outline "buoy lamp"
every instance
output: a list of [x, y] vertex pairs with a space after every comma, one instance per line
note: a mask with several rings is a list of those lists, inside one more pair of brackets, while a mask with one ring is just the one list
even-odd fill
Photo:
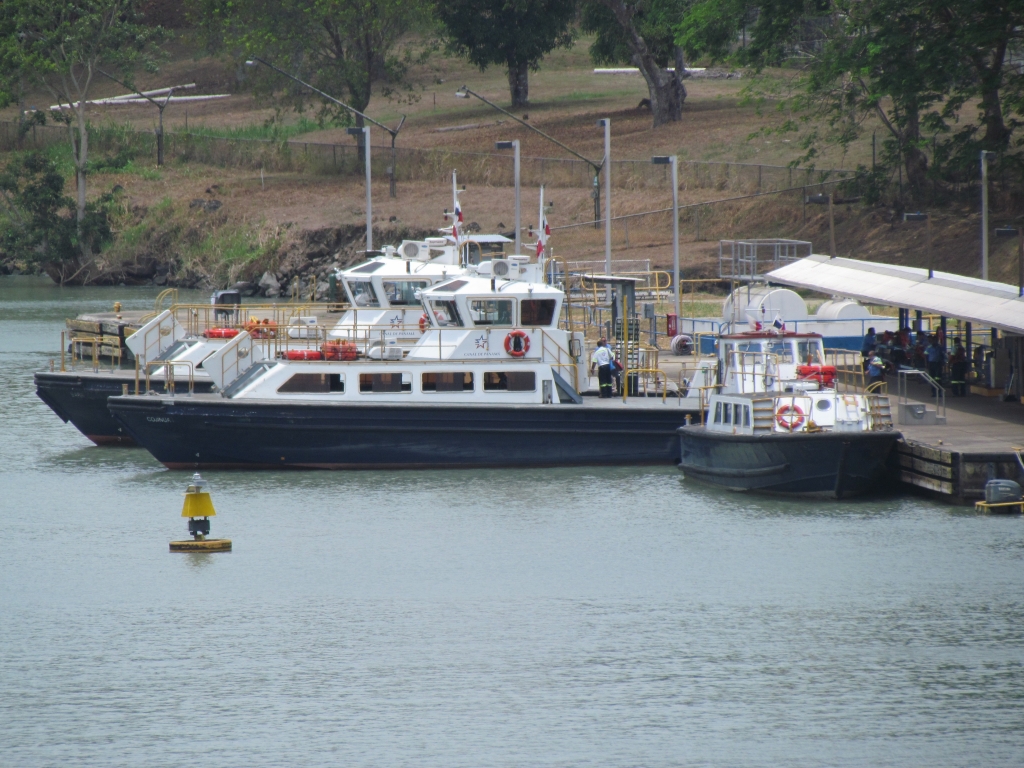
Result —
[[185, 492], [181, 516], [188, 519], [188, 530], [193, 539], [170, 542], [170, 551], [227, 551], [231, 549], [231, 539], [206, 539], [210, 532], [210, 518], [216, 515], [209, 492], [205, 490], [206, 482], [199, 473], [195, 473]]

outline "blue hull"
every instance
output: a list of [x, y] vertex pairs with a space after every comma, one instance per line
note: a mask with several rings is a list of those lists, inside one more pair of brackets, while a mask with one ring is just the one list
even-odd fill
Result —
[[[78, 371], [64, 372], [40, 372], [35, 374], [36, 393], [65, 423], [69, 422], [97, 445], [117, 445], [132, 446], [135, 442], [109, 412], [107, 405], [108, 398], [123, 395], [125, 385], [133, 393], [135, 385], [135, 371], [98, 372]], [[213, 383], [207, 379], [195, 381], [195, 392], [209, 392]], [[157, 380], [152, 385], [156, 391], [163, 391], [163, 383]], [[187, 388], [187, 384], [179, 382], [178, 389]], [[144, 378], [139, 386], [145, 387]]]
[[803, 495], [844, 498], [887, 489], [886, 468], [887, 458], [900, 437], [899, 432], [815, 433], [778, 433], [752, 436], [710, 432], [702, 426], [680, 427], [680, 467], [688, 477], [735, 490], [747, 490], [792, 495]]
[[676, 431], [688, 412], [676, 406], [610, 408], [568, 404], [489, 406], [398, 404], [362, 405], [244, 402], [209, 396], [193, 398], [117, 397], [108, 402], [113, 414], [135, 440], [169, 468], [321, 468], [326, 469], [500, 467], [652, 464], [675, 465], [679, 458], [679, 441]]

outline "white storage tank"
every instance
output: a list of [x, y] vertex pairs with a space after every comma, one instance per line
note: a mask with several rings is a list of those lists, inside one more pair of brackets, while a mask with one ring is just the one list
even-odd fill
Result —
[[855, 300], [843, 299], [834, 299], [825, 302], [819, 306], [815, 317], [820, 320], [855, 320], [868, 319], [872, 317], [868, 309]]
[[744, 286], [734, 291], [723, 303], [723, 320], [735, 322], [772, 322], [778, 317], [785, 322], [805, 320], [809, 317], [804, 299], [792, 290], [760, 285], [762, 286]]

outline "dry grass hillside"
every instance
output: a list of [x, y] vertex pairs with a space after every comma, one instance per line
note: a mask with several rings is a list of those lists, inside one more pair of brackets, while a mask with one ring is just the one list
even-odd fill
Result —
[[[604, 150], [597, 118], [612, 118], [612, 158], [637, 160], [637, 175], [615, 179], [613, 217], [669, 207], [672, 198], [666, 176], [647, 165], [651, 155], [677, 153], [682, 161], [707, 161], [751, 164], [739, 169], [681, 166], [680, 204], [702, 207], [686, 209], [681, 218], [683, 268], [690, 276], [712, 276], [717, 266], [717, 239], [741, 237], [787, 237], [811, 240], [819, 252], [828, 248], [828, 226], [823, 207], [802, 206], [800, 191], [727, 202], [716, 202], [757, 192], [757, 164], [775, 179], [773, 190], [790, 184], [783, 167], [799, 154], [791, 140], [756, 133], [775, 119], [744, 102], [745, 78], [695, 78], [688, 81], [683, 121], [652, 130], [649, 112], [637, 106], [647, 94], [641, 77], [593, 75], [585, 39], [572, 49], [551, 54], [530, 78], [531, 106], [517, 115], [587, 157], [599, 160]], [[90, 181], [93, 195], [119, 184], [126, 192], [120, 227], [126, 238], [109, 258], [141, 259], [159, 246], [161, 258], [192, 252], [196, 258], [229, 260], [230, 270], [207, 269], [211, 281], [243, 276], [270, 267], [309, 232], [359, 225], [365, 217], [362, 176], [259, 169], [243, 165], [174, 161], [157, 170], [151, 158], [139, 158], [121, 172], [96, 172]], [[376, 96], [367, 112], [390, 126], [406, 115], [398, 147], [483, 153], [472, 160], [464, 156], [426, 177], [399, 181], [397, 198], [390, 198], [382, 173], [373, 181], [374, 218], [381, 229], [423, 231], [443, 225], [441, 211], [452, 203], [446, 175], [462, 162], [487, 170], [473, 175], [462, 201], [467, 216], [485, 231], [509, 230], [513, 221], [513, 191], [508, 185], [508, 157], [495, 157], [494, 141], [521, 139], [524, 157], [568, 157], [563, 151], [479, 101], [454, 97], [463, 83], [502, 106], [509, 102], [503, 70], [492, 68], [483, 73], [460, 60], [437, 54], [413, 73], [414, 90], [401, 102]], [[239, 70], [227, 60], [196, 56], [184, 43], [177, 43], [159, 74], [139, 76], [139, 86], [150, 88], [195, 81], [198, 94], [229, 93], [225, 100], [167, 107], [164, 124], [169, 131], [202, 131], [223, 135], [261, 135], [267, 123], [296, 127], [301, 117], [255, 100], [238, 80]], [[840, 254], [883, 261], [925, 265], [924, 227], [901, 223], [892, 211], [856, 205], [837, 207], [837, 243]], [[573, 260], [603, 258], [603, 232], [587, 226], [558, 229], [593, 219], [593, 204], [586, 178], [567, 183], [548, 182], [546, 196], [555, 205], [548, 219], [556, 231], [552, 243], [556, 254]], [[975, 212], [952, 208], [935, 217], [935, 267], [972, 275], [978, 262], [978, 222]], [[671, 263], [671, 218], [666, 213], [613, 222], [613, 247], [615, 259], [646, 259], [663, 268]], [[130, 125], [139, 130], [152, 130], [157, 115], [152, 107], [93, 107], [92, 120], [99, 125]], [[825, 152], [817, 161], [818, 168], [853, 168], [871, 158], [870, 136], [847, 153]], [[1017, 278], [1013, 243], [994, 241], [993, 276], [1013, 282]], [[308, 131], [291, 134], [291, 141], [354, 144], [343, 128], [318, 129], [307, 122]], [[537, 189], [534, 182], [523, 187], [523, 224], [536, 223]], [[199, 199], [220, 201], [216, 216], [189, 204]], [[119, 87], [101, 82], [96, 97], [120, 93]], [[390, 139], [375, 130], [373, 144], [384, 147]], [[42, 94], [33, 94], [27, 103], [49, 106]], [[17, 113], [7, 108], [0, 120], [11, 120]]]

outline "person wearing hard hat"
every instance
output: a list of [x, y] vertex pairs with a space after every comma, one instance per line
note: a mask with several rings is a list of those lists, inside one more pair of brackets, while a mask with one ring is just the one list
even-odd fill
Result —
[[613, 356], [607, 344], [607, 340], [603, 337], [597, 342], [597, 347], [591, 357], [590, 374], [593, 375], [596, 367], [599, 383], [600, 398], [612, 398], [612, 377], [611, 368]]
[[878, 382], [884, 381], [885, 363], [876, 352], [872, 352], [870, 357], [867, 360], [868, 386]]

